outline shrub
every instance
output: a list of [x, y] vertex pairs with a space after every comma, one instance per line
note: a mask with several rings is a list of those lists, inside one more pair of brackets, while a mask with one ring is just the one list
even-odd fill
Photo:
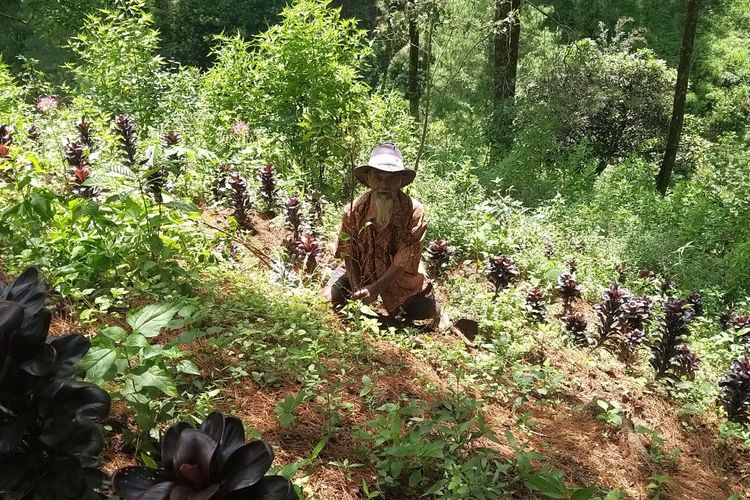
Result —
[[[272, 27], [258, 38], [253, 61], [253, 84], [250, 88], [253, 115], [266, 124], [271, 131], [282, 136], [294, 163], [301, 167], [307, 184], [322, 192], [334, 192], [341, 184], [352, 146], [346, 136], [358, 135], [360, 128], [369, 126], [368, 107], [368, 88], [357, 70], [369, 52], [364, 32], [357, 29], [355, 20], [340, 18], [340, 9], [329, 8], [329, 0], [301, 0], [283, 10], [281, 23]], [[234, 82], [229, 80], [224, 83], [230, 87]], [[240, 74], [241, 79], [247, 79], [248, 74]]]
[[18, 86], [9, 69], [4, 63], [1, 54], [0, 57], [0, 115], [3, 115], [15, 110], [20, 103], [23, 94], [22, 89]]
[[80, 92], [91, 99], [97, 107], [110, 113], [132, 113], [143, 127], [148, 127], [158, 118], [160, 85], [163, 60], [156, 54], [159, 40], [157, 31], [153, 29], [153, 17], [147, 13], [144, 0], [124, 0], [118, 10], [103, 10], [87, 17], [79, 35], [71, 40], [70, 46], [80, 61], [72, 69]]
[[[567, 47], [548, 55], [542, 64], [537, 64], [524, 79], [520, 86], [521, 103], [519, 119], [520, 127], [528, 127], [555, 138], [553, 149], [546, 151], [546, 164], [554, 165], [560, 156], [564, 157], [574, 152], [582, 144], [590, 148], [597, 162], [596, 171], [601, 172], [609, 164], [620, 160], [660, 142], [669, 123], [675, 75], [664, 62], [655, 58], [651, 51], [633, 48], [638, 41], [637, 36], [623, 34], [619, 25], [620, 34], [609, 41], [602, 37], [596, 41], [588, 39], [578, 41]], [[546, 130], [552, 124], [553, 130]]]

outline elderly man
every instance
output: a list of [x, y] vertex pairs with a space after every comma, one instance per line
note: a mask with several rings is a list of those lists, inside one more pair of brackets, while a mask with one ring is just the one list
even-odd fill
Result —
[[339, 239], [335, 255], [344, 260], [344, 266], [337, 269], [321, 293], [338, 308], [348, 299], [358, 299], [371, 304], [379, 295], [390, 317], [399, 315], [408, 320], [432, 320], [432, 326], [436, 326], [440, 318], [440, 309], [435, 299], [432, 285], [425, 276], [421, 262], [422, 241], [427, 228], [422, 205], [402, 192], [402, 188], [413, 182], [416, 172], [404, 168], [402, 155], [393, 143], [381, 143], [372, 152], [368, 164], [355, 169], [354, 176], [370, 189], [348, 206], [342, 221]]

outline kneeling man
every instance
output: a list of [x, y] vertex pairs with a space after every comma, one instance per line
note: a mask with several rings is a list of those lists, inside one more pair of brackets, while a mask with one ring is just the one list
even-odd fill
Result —
[[422, 243], [427, 227], [422, 204], [400, 191], [414, 180], [416, 172], [404, 168], [402, 155], [393, 143], [381, 143], [372, 152], [368, 164], [355, 169], [354, 176], [370, 189], [348, 206], [343, 218], [335, 256], [344, 260], [344, 266], [337, 269], [322, 292], [336, 307], [340, 307], [349, 299], [358, 299], [371, 304], [379, 295], [390, 317], [399, 315], [408, 320], [432, 320], [432, 326], [437, 326], [440, 318], [440, 309], [435, 299], [432, 285], [425, 275], [421, 261]]

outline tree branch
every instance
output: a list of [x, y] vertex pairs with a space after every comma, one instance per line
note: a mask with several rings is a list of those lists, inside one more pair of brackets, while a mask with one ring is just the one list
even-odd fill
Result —
[[30, 25], [32, 24], [25, 20], [8, 14], [3, 12], [4, 11], [0, 11], [0, 17], [3, 17], [23, 24], [28, 26], [32, 26]]

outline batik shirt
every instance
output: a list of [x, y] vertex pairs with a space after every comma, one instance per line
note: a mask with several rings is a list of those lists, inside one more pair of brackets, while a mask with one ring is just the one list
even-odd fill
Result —
[[428, 281], [420, 266], [422, 243], [427, 227], [422, 204], [399, 191], [395, 200], [389, 224], [382, 228], [377, 227], [375, 205], [371, 202], [372, 192], [366, 193], [356, 199], [353, 204], [348, 204], [343, 218], [335, 256], [341, 258], [349, 256], [360, 269], [363, 287], [373, 283], [378, 279], [394, 264], [403, 269], [403, 274], [380, 294], [388, 313], [393, 313], [410, 297], [423, 291], [428, 285]]

